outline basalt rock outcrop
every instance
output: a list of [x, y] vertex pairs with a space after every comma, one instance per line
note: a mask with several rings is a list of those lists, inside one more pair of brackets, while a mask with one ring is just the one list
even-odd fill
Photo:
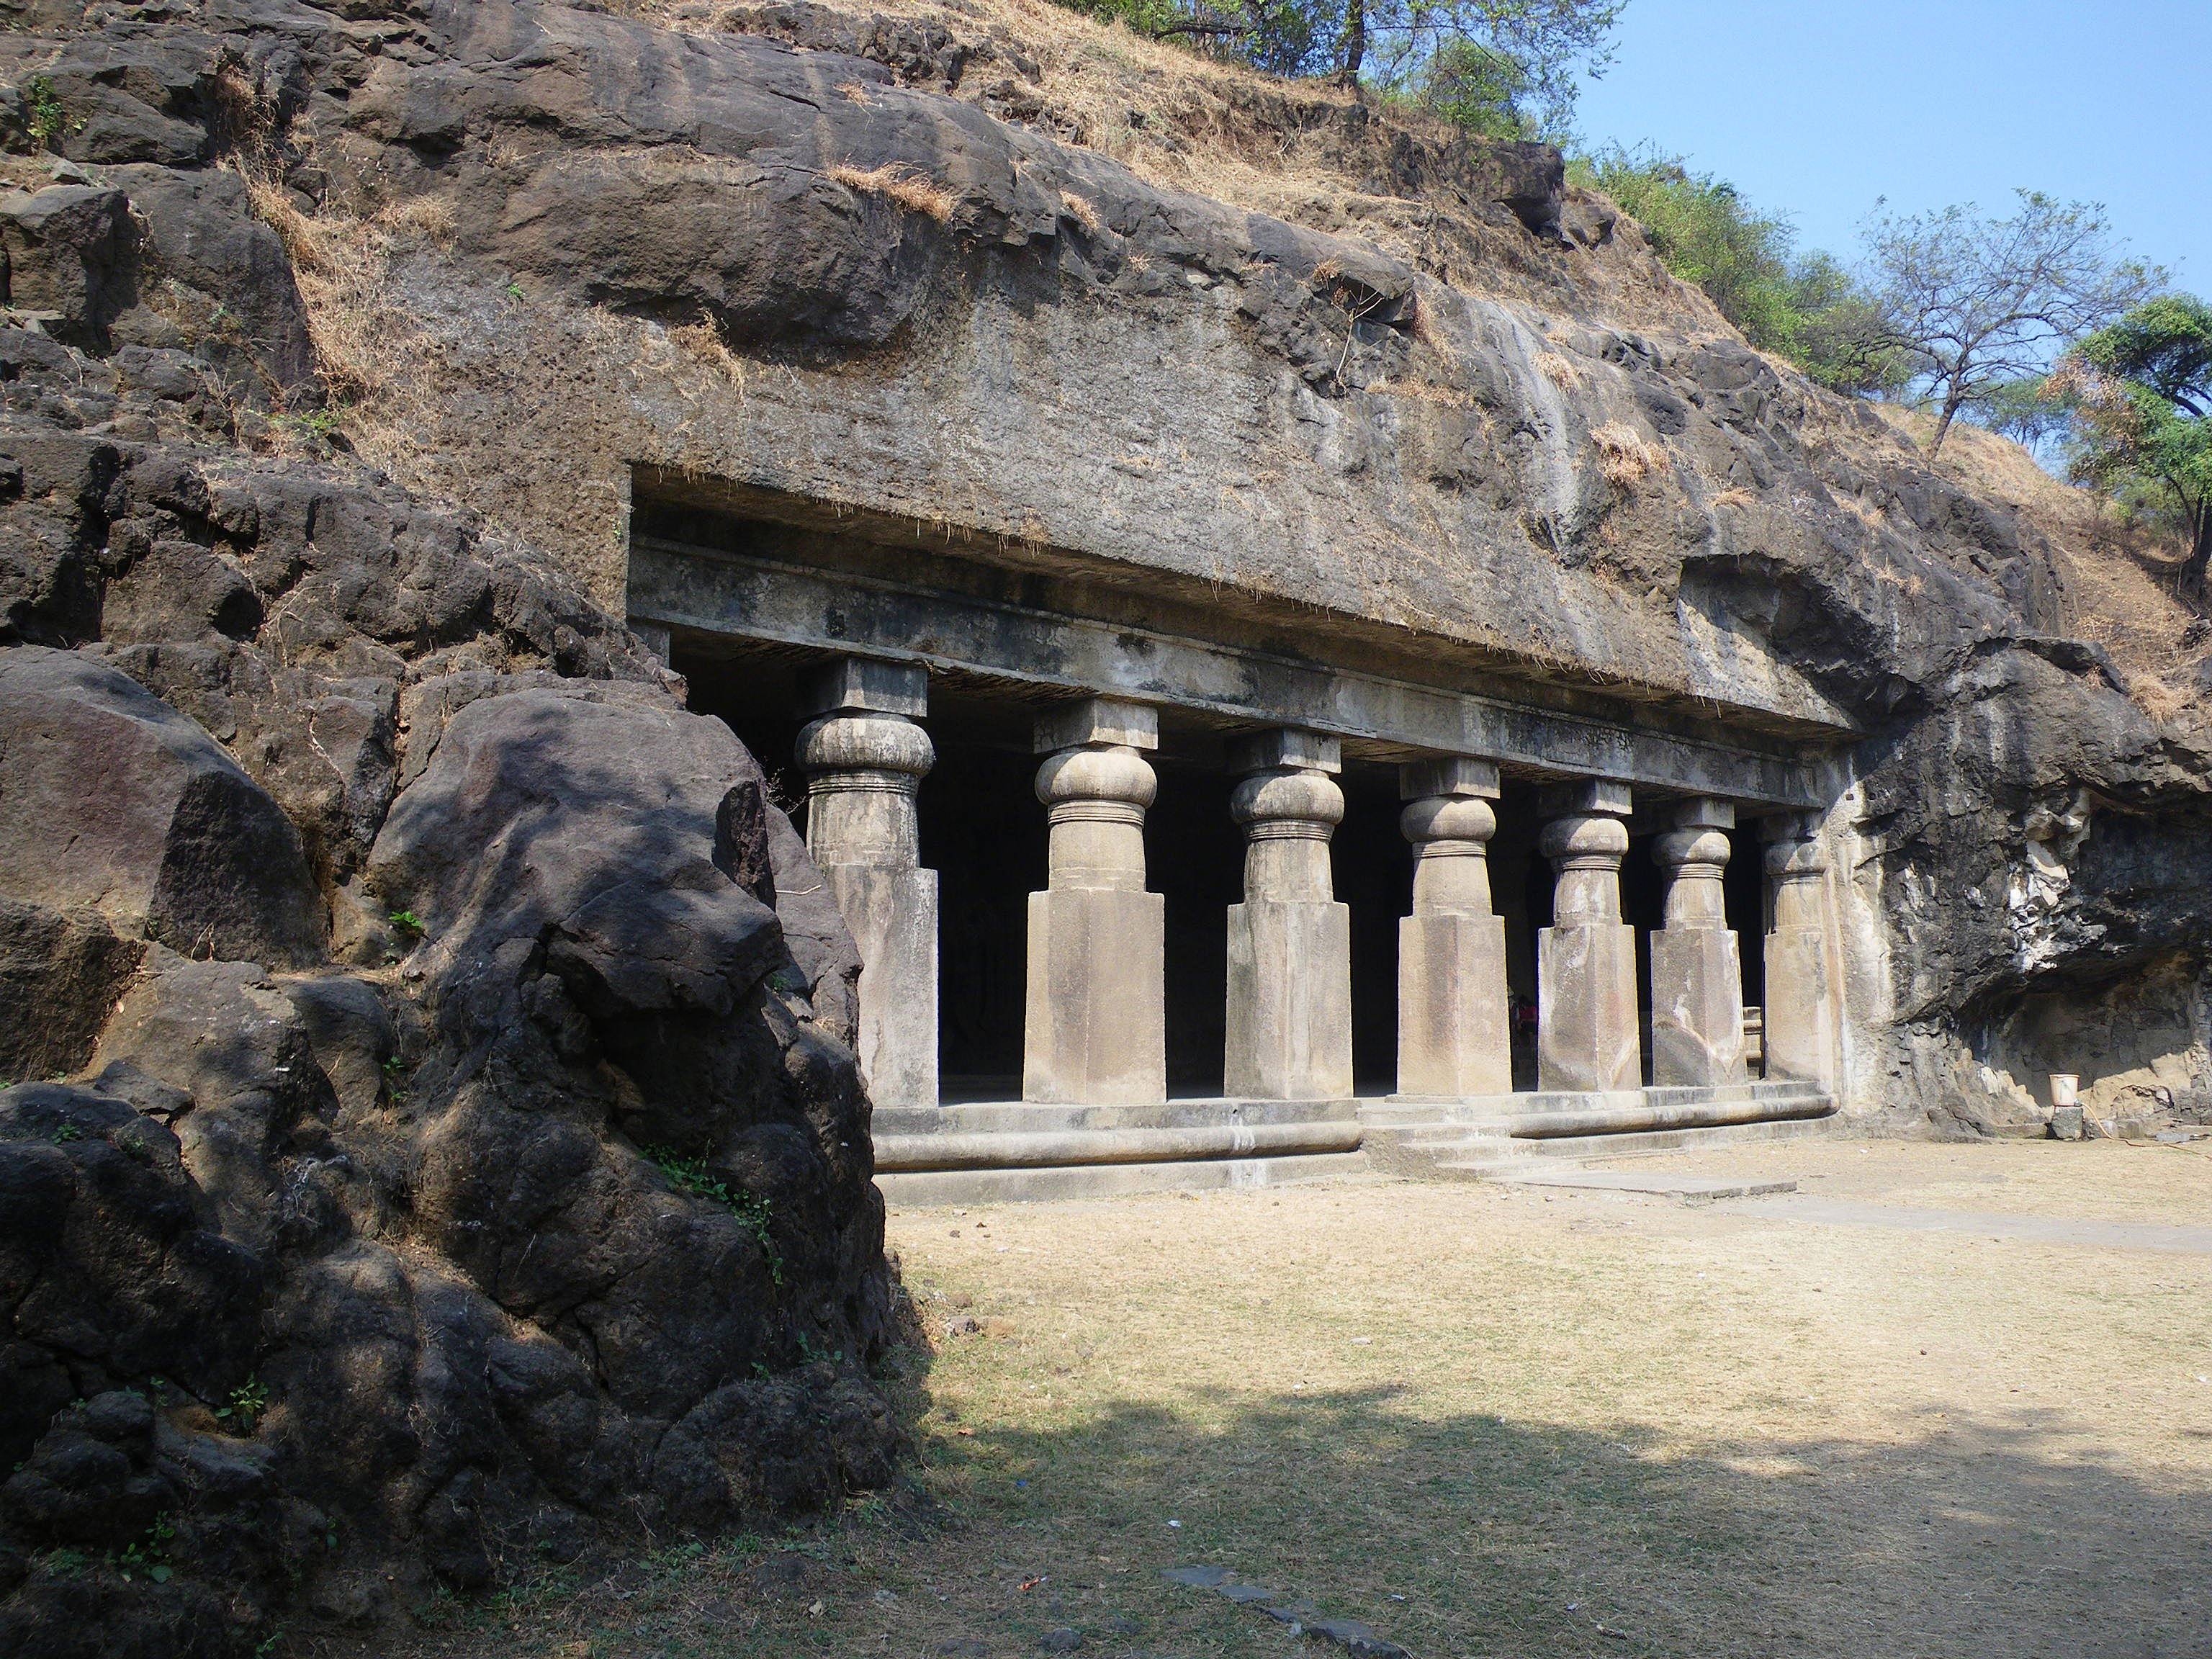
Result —
[[621, 1542], [815, 1508], [887, 1480], [897, 1436], [871, 1370], [897, 1337], [851, 1031], [856, 958], [801, 845], [726, 726], [684, 709], [679, 685], [559, 577], [363, 473], [125, 440], [17, 407], [5, 432], [12, 641], [0, 654], [0, 1645], [21, 1655], [251, 1652], [274, 1617], [374, 1623], [435, 1592]]
[[[1869, 410], [1823, 393], [1746, 346], [1541, 148], [1480, 146], [1234, 78], [1192, 84], [1174, 125], [1065, 100], [1067, 69], [989, 13], [813, 4], [568, 6], [530, 0], [204, 0], [185, 7], [22, 0], [0, 54], [0, 1640], [26, 1654], [248, 1647], [272, 1607], [357, 1620], [522, 1560], [811, 1503], [884, 1479], [893, 1435], [868, 1372], [893, 1335], [852, 1035], [853, 950], [757, 766], [623, 626], [625, 531], [636, 481], [720, 481], [1113, 563], [1322, 608], [1344, 626], [1422, 629], [1498, 670], [1791, 731], [1808, 720], [1856, 726], [1833, 815], [1855, 1027], [1846, 1103], [1875, 1118], [1966, 1131], [2033, 1121], [2020, 1079], [2117, 1042], [2147, 1110], [2185, 1110], [2203, 1094], [2212, 912], [2212, 751], [2200, 720], [2148, 718], [2112, 658], [2075, 637], [2069, 563], [2034, 520], [1942, 476]], [[1321, 185], [1249, 201], [1255, 154], [1292, 152]], [[1207, 144], [1245, 148], [1206, 192]]]

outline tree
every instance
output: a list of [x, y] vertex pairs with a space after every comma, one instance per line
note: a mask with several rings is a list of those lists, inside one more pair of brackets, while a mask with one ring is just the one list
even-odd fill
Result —
[[2075, 400], [2074, 473], [2076, 478], [2124, 495], [2131, 486], [2147, 486], [2176, 511], [2191, 547], [2183, 581], [2196, 592], [2203, 593], [2212, 563], [2212, 306], [2191, 295], [2169, 295], [2150, 300], [2078, 343], [2062, 363], [2057, 374]]
[[1419, 104], [1470, 130], [1512, 137], [1564, 137], [1570, 123], [1581, 78], [1601, 76], [1612, 60], [1610, 37], [1627, 0], [1334, 0], [1342, 7], [1334, 72], [1346, 84], [1364, 80], [1390, 97]]
[[1609, 37], [1627, 0], [1061, 0], [1076, 10], [1119, 20], [1154, 38], [1180, 40], [1209, 53], [1287, 76], [1334, 76], [1346, 85], [1365, 85], [1392, 101], [1423, 107], [1473, 131], [1496, 137], [1528, 138], [1565, 132], [1582, 76], [1600, 75], [1611, 59]]
[[2138, 261], [2123, 261], [2100, 205], [2060, 202], [2039, 192], [2021, 191], [2019, 211], [2007, 219], [1981, 219], [1972, 204], [1879, 222], [1869, 236], [1883, 312], [1891, 331], [1903, 343], [1940, 414], [1929, 453], [1936, 454], [1960, 411], [2002, 383], [2040, 374], [2054, 352], [2114, 319], [2164, 285], [2165, 272]]
[[1875, 299], [1839, 261], [1825, 252], [1796, 253], [1795, 231], [1786, 219], [1755, 210], [1726, 180], [1692, 171], [1681, 158], [1616, 147], [1574, 159], [1570, 173], [1576, 183], [1603, 191], [1640, 223], [1656, 253], [1676, 276], [1703, 288], [1725, 318], [1758, 346], [1788, 357], [1819, 384], [1848, 393], [1894, 389], [1908, 376], [1904, 354]]

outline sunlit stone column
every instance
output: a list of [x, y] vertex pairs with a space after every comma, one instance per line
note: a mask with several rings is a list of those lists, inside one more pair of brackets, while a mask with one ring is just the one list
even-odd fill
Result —
[[1231, 1098], [1334, 1099], [1353, 1094], [1351, 1024], [1349, 909], [1334, 900], [1328, 841], [1344, 813], [1344, 797], [1334, 777], [1342, 766], [1336, 738], [1283, 728], [1240, 740], [1231, 749], [1231, 769], [1244, 775], [1231, 796], [1231, 813], [1247, 835], [1244, 901], [1228, 908], [1225, 1091]]
[[1547, 791], [1544, 803], [1549, 819], [1540, 835], [1539, 851], [1553, 863], [1556, 878], [1553, 924], [1538, 933], [1539, 1088], [1544, 1091], [1630, 1091], [1642, 1084], [1634, 930], [1621, 921], [1619, 872], [1630, 840], [1624, 820], [1632, 809], [1626, 784], [1598, 780]]
[[1415, 856], [1412, 914], [1401, 921], [1400, 932], [1398, 1091], [1401, 1095], [1452, 1097], [1508, 1093], [1512, 1087], [1504, 921], [1493, 912], [1486, 845], [1497, 827], [1491, 802], [1501, 793], [1494, 763], [1447, 756], [1401, 767], [1401, 827]]
[[842, 657], [808, 674], [801, 684], [801, 712], [814, 717], [799, 735], [796, 757], [809, 778], [807, 847], [854, 937], [863, 965], [859, 982], [859, 1059], [874, 1103], [882, 1106], [935, 1105], [938, 1102], [938, 969], [939, 894], [937, 873], [920, 867], [915, 792], [935, 760], [932, 742], [915, 720], [927, 713], [927, 674], [921, 666]]
[[1768, 1079], [1808, 1082], [1832, 1091], [1837, 1082], [1835, 1005], [1827, 965], [1827, 860], [1817, 839], [1818, 816], [1814, 814], [1793, 814], [1770, 820], [1764, 866], [1772, 884], [1772, 921], [1765, 947], [1765, 1075]]
[[1653, 1007], [1652, 1073], [1655, 1085], [1721, 1086], [1745, 1082], [1742, 983], [1738, 939], [1725, 923], [1723, 878], [1735, 816], [1730, 802], [1703, 798], [1683, 802], [1673, 810], [1673, 828], [1657, 838], [1653, 854], [1668, 878], [1664, 926], [1650, 936]]
[[1036, 723], [1036, 750], [1048, 755], [1036, 777], [1036, 795], [1049, 808], [1048, 888], [1030, 895], [1024, 1093], [1026, 1101], [1063, 1103], [1146, 1104], [1164, 1101], [1164, 900], [1146, 890], [1143, 819], [1157, 790], [1155, 775], [1141, 752], [1158, 747], [1157, 713], [1148, 707], [1099, 698], [1059, 709]]

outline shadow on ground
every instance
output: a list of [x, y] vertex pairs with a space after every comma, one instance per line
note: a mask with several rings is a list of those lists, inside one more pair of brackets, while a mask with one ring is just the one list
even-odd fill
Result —
[[[1220, 1565], [1371, 1622], [1419, 1654], [1566, 1653], [2166, 1656], [2212, 1654], [2212, 1492], [2158, 1485], [2088, 1453], [2094, 1425], [2053, 1412], [1924, 1416], [1881, 1444], [1790, 1436], [1681, 1454], [1655, 1431], [1595, 1432], [1485, 1417], [1422, 1418], [1412, 1397], [1389, 1388], [1261, 1401], [1200, 1399], [1182, 1412], [1127, 1406], [1052, 1432], [988, 1427], [932, 1453], [947, 1482], [969, 1488], [974, 1516], [1032, 1534], [1116, 1536], [1151, 1566], [1191, 1560]], [[1279, 1643], [1279, 1632], [1254, 1628], [1255, 1644]]]
[[946, 1419], [917, 1376], [908, 1388], [921, 1453], [903, 1489], [780, 1540], [674, 1548], [604, 1574], [566, 1575], [448, 1618], [416, 1650], [472, 1655], [1035, 1654], [1052, 1632], [1078, 1632], [1084, 1653], [1152, 1658], [1306, 1650], [1264, 1613], [1161, 1579], [1170, 1565], [1216, 1564], [1371, 1626], [1418, 1656], [1800, 1656], [2183, 1659], [2212, 1653], [2212, 1509], [2203, 1485], [2163, 1485], [2092, 1455], [2095, 1425], [2082, 1416], [2029, 1412], [1916, 1419], [1881, 1443], [1786, 1437], [1685, 1452], [1656, 1431], [1591, 1431], [1481, 1416], [1422, 1416], [1415, 1396], [1392, 1388], [1268, 1398], [1192, 1395], [1176, 1409], [1127, 1403], [1034, 1428]]

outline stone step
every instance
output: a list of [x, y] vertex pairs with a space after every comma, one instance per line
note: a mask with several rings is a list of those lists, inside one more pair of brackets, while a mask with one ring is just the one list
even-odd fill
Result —
[[1647, 1111], [1661, 1115], [1723, 1103], [1766, 1106], [1826, 1098], [1815, 1085], [1777, 1080], [1711, 1088], [1655, 1087], [1601, 1094], [1535, 1091], [1455, 1099], [1395, 1096], [1358, 1102], [1359, 1115], [1370, 1126], [1410, 1125], [1439, 1122], [1483, 1122], [1584, 1113], [1600, 1106]]
[[[1471, 1138], [1458, 1150], [1425, 1149], [1410, 1156], [1419, 1160], [1423, 1168], [1396, 1170], [1446, 1181], [1484, 1181], [1554, 1164], [1566, 1164], [1820, 1139], [1850, 1133], [1848, 1121], [1832, 1114], [1827, 1116], [1537, 1140]], [[1390, 1152], [1370, 1139], [1367, 1152], [1377, 1169], [1396, 1167]]]
[[877, 1138], [952, 1133], [1042, 1133], [1103, 1130], [1167, 1130], [1227, 1124], [1254, 1126], [1358, 1121], [1357, 1103], [1350, 1099], [1299, 1101], [1256, 1100], [1212, 1097], [1178, 1099], [1146, 1105], [1070, 1105], [1011, 1101], [957, 1103], [932, 1107], [877, 1108], [872, 1117], [872, 1133]]
[[1036, 1131], [1006, 1129], [874, 1136], [877, 1170], [896, 1172], [977, 1169], [1187, 1162], [1190, 1160], [1357, 1152], [1364, 1133], [1356, 1117], [1348, 1115], [1272, 1122], [1218, 1121], [1170, 1127], [1084, 1128]]
[[1105, 1198], [1141, 1194], [1260, 1188], [1361, 1173], [1367, 1167], [1361, 1153], [1354, 1152], [1160, 1163], [1115, 1164], [879, 1173], [875, 1181], [890, 1206], [906, 1207]]

